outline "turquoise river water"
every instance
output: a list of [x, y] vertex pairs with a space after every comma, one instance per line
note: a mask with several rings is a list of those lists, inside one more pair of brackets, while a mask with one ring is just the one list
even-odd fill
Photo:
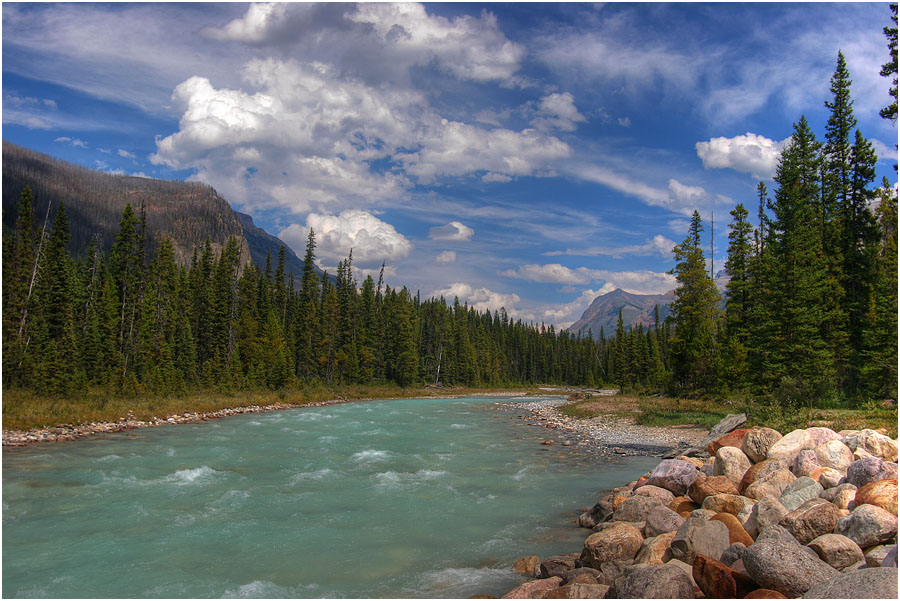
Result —
[[373, 401], [247, 415], [172, 427], [150, 428], [78, 441], [3, 450], [2, 504], [2, 593], [4, 597], [457, 597], [503, 593], [524, 579], [511, 571], [512, 561], [525, 554], [547, 555], [578, 550], [589, 532], [572, 524], [578, 507], [594, 504], [598, 490], [623, 484], [649, 469], [658, 459], [633, 457], [601, 462], [578, 453], [576, 447], [540, 446], [546, 431], [524, 425], [513, 411], [497, 410], [498, 398], [377, 400]]

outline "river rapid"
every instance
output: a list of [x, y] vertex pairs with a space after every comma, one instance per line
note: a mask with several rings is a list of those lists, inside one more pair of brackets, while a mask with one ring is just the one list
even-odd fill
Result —
[[463, 598], [476, 594], [500, 595], [524, 580], [510, 568], [517, 557], [534, 553], [544, 556], [578, 549], [589, 532], [573, 525], [578, 507], [594, 504], [597, 492], [632, 480], [659, 462], [651, 457], [598, 458], [576, 447], [543, 446], [547, 432], [516, 419], [516, 412], [503, 409], [504, 399], [476, 397], [457, 399], [407, 399], [364, 402], [236, 416], [215, 421], [145, 429], [77, 441], [3, 450], [2, 526], [3, 597], [264, 597], [271, 598], [364, 597]]

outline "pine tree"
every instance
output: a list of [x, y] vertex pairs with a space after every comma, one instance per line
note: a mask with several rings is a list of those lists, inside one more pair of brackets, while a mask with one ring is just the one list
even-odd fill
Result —
[[889, 93], [893, 98], [893, 102], [889, 105], [880, 110], [880, 117], [896, 122], [897, 118], [897, 110], [898, 88], [897, 78], [898, 68], [897, 39], [898, 30], [897, 26], [898, 20], [897, 14], [898, 8], [897, 3], [893, 3], [889, 6], [892, 14], [891, 18], [895, 26], [891, 27], [886, 27], [882, 30], [888, 41], [887, 46], [891, 55], [891, 59], [883, 65], [879, 75], [886, 77], [893, 75], [893, 87], [890, 88]]
[[753, 247], [751, 243], [751, 225], [747, 220], [748, 212], [742, 204], [738, 204], [731, 213], [733, 220], [730, 226], [728, 255], [725, 266], [730, 276], [726, 289], [725, 346], [725, 368], [728, 373], [725, 380], [733, 384], [742, 385], [746, 378], [747, 347], [752, 323], [750, 319], [752, 290], [751, 272], [753, 259]]

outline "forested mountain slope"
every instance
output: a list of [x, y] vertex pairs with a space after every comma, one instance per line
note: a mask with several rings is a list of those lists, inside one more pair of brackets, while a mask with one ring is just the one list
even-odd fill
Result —
[[620, 289], [611, 292], [598, 296], [594, 300], [578, 321], [567, 329], [571, 333], [586, 335], [590, 329], [595, 338], [601, 337], [601, 328], [606, 336], [612, 335], [616, 329], [619, 312], [621, 309], [624, 326], [653, 326], [655, 322], [654, 307], [659, 306], [659, 321], [664, 321], [669, 314], [669, 305], [674, 299], [674, 292], [656, 295], [647, 295], [630, 293]]

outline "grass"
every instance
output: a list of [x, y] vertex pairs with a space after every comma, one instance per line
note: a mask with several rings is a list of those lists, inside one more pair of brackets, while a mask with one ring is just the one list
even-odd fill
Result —
[[[417, 387], [403, 388], [392, 385], [347, 386], [331, 388], [320, 386], [292, 390], [219, 393], [206, 391], [198, 391], [182, 395], [161, 395], [117, 396], [98, 388], [79, 395], [62, 398], [41, 397], [29, 391], [16, 389], [4, 390], [2, 398], [2, 424], [4, 429], [25, 430], [32, 428], [106, 421], [110, 422], [129, 415], [141, 420], [191, 412], [207, 412], [241, 406], [283, 403], [300, 405], [334, 399], [376, 399], [463, 395], [513, 390], [500, 388], [445, 388]], [[532, 392], [531, 388], [521, 387], [514, 390]]]
[[695, 425], [709, 429], [730, 413], [747, 413], [749, 427], [754, 425], [767, 426], [785, 434], [795, 429], [816, 426], [828, 427], [834, 430], [871, 428], [880, 429], [893, 438], [897, 438], [897, 405], [889, 402], [882, 403], [870, 402], [857, 406], [818, 408], [806, 406], [787, 406], [746, 399], [684, 399], [665, 397], [635, 397], [624, 395], [609, 396], [572, 400], [559, 408], [564, 415], [579, 419], [587, 419], [603, 415], [612, 415], [622, 418], [630, 418], [640, 425], [665, 427], [670, 426]]

